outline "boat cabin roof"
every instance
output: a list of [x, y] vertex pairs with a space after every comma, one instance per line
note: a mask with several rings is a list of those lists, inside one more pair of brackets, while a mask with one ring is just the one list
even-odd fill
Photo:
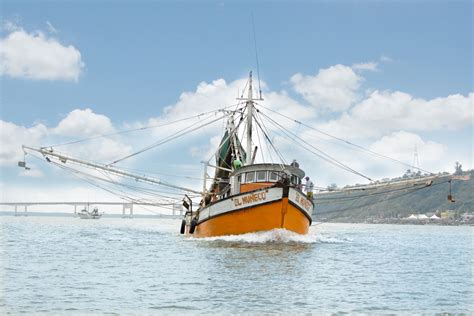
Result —
[[292, 175], [296, 176], [301, 179], [305, 176], [305, 172], [302, 170], [296, 167], [289, 165], [276, 164], [268, 163], [263, 163], [259, 164], [255, 164], [244, 166], [234, 171], [231, 175], [232, 176], [237, 176], [244, 173], [248, 172], [257, 171], [274, 171], [281, 172], [285, 170], [288, 170]]

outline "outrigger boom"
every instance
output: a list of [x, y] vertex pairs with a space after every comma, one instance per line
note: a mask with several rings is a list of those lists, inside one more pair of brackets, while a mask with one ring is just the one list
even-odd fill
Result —
[[37, 152], [41, 154], [45, 157], [48, 162], [52, 161], [47, 157], [54, 157], [64, 164], [68, 161], [70, 161], [86, 167], [100, 169], [117, 175], [127, 177], [143, 182], [151, 184], [160, 185], [193, 193], [201, 195], [203, 194], [202, 192], [178, 186], [163, 182], [159, 179], [150, 177], [143, 176], [128, 172], [102, 164], [88, 161], [55, 152], [51, 149], [45, 147], [37, 148], [24, 145], [22, 147], [24, 151], [29, 150]]

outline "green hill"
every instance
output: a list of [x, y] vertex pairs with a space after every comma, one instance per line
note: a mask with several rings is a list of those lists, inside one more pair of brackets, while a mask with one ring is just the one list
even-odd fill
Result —
[[411, 214], [417, 214], [434, 213], [438, 211], [452, 210], [457, 214], [468, 212], [474, 212], [474, 170], [463, 172], [463, 175], [470, 175], [471, 179], [467, 181], [453, 180], [451, 190], [455, 202], [448, 201], [449, 185], [447, 177], [436, 179], [430, 187], [413, 187], [390, 185], [375, 189], [367, 190], [357, 190], [337, 191], [315, 196], [315, 210], [313, 217], [318, 221], [351, 222], [363, 222], [368, 218], [400, 218], [407, 217]]

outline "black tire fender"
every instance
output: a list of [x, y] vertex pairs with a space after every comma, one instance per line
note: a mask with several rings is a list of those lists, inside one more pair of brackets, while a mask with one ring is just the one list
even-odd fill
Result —
[[189, 232], [191, 234], [193, 234], [195, 230], [197, 223], [196, 219], [192, 219], [191, 222]]
[[180, 234], [184, 234], [185, 233], [186, 221], [187, 220], [183, 219], [181, 224], [180, 233]]

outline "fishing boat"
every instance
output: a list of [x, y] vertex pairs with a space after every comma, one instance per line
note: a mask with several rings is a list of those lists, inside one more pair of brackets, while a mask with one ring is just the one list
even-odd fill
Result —
[[[325, 195], [324, 188], [318, 188], [319, 192], [316, 198], [319, 202], [334, 205], [330, 212], [341, 211], [339, 202], [359, 200], [365, 196], [395, 193], [406, 194], [430, 187], [434, 180], [440, 177], [417, 167], [412, 168], [425, 172], [431, 176], [399, 184], [388, 184], [380, 183], [338, 160], [288, 128], [285, 123], [281, 124], [265, 113], [270, 112], [294, 123], [368, 154], [407, 166], [412, 166], [401, 161], [377, 153], [287, 116], [263, 105], [260, 84], [258, 92], [254, 95], [251, 71], [246, 85], [236, 104], [164, 123], [110, 134], [96, 135], [83, 139], [39, 148], [23, 145], [23, 153], [44, 159], [49, 163], [127, 201], [131, 204], [174, 209], [182, 205], [184, 214], [179, 232], [188, 236], [203, 237], [234, 235], [279, 229], [283, 229], [299, 234], [308, 234], [315, 208], [312, 196], [312, 185], [307, 182], [302, 184], [305, 174], [296, 161], [289, 163], [276, 147], [271, 134], [277, 132], [295, 144], [295, 151], [304, 150], [327, 163], [370, 181], [368, 185], [332, 190]], [[221, 121], [225, 123], [222, 137], [215, 154], [215, 164], [211, 164], [211, 160], [205, 161], [202, 188], [190, 184], [188, 180], [180, 186], [157, 178], [153, 171], [136, 173], [129, 167], [125, 168], [118, 165], [125, 160]], [[76, 145], [80, 142], [92, 141], [102, 137], [173, 125], [178, 125], [170, 131], [163, 129], [162, 139], [109, 163], [102, 163], [78, 158], [56, 151], [59, 146]], [[101, 217], [98, 210], [89, 213], [85, 208], [79, 217], [96, 219]], [[190, 179], [189, 174], [171, 174], [173, 182], [179, 177]], [[17, 165], [27, 170], [25, 158]], [[177, 124], [194, 118], [195, 123]], [[209, 167], [215, 170], [211, 177], [207, 171]], [[451, 183], [451, 175], [442, 181]], [[454, 202], [451, 191], [447, 200]], [[156, 186], [165, 187], [166, 191], [157, 190]], [[273, 130], [267, 128], [266, 123], [272, 124]], [[272, 152], [278, 155], [277, 159], [272, 159]], [[257, 162], [257, 150], [261, 157]]]
[[100, 219], [102, 215], [99, 211], [97, 207], [96, 207], [91, 211], [87, 210], [89, 209], [85, 207], [78, 213], [79, 218], [82, 219]]
[[245, 106], [240, 113], [242, 118], [246, 114], [245, 125], [247, 145], [245, 151], [237, 134], [238, 129], [235, 123], [235, 111], [229, 111], [226, 130], [220, 143], [216, 158], [215, 174], [209, 191], [204, 186], [204, 196], [194, 212], [191, 198], [186, 198], [183, 203], [186, 210], [185, 217], [182, 221], [180, 233], [198, 237], [207, 237], [227, 235], [235, 235], [277, 229], [284, 229], [300, 234], [306, 234], [311, 224], [314, 205], [312, 199], [302, 191], [302, 183], [305, 173], [295, 161], [291, 165], [271, 163], [254, 163], [258, 147], [252, 148], [252, 127], [254, 119], [255, 102], [261, 100], [261, 95], [257, 99], [253, 99], [252, 78], [251, 72], [248, 83], [248, 93], [245, 102]]

